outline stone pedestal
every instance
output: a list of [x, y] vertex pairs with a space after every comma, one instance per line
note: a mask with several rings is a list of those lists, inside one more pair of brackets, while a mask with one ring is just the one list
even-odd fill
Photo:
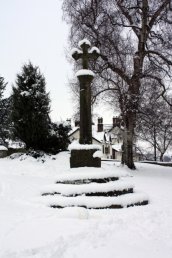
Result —
[[101, 167], [101, 158], [96, 157], [95, 159], [93, 156], [93, 154], [99, 149], [79, 149], [81, 150], [76, 149], [72, 149], [71, 152], [70, 162], [70, 166], [71, 168], [84, 167]]

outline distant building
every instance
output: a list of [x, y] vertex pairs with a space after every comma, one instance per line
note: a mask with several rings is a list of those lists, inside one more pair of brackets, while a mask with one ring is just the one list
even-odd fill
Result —
[[[102, 148], [103, 158], [106, 159], [112, 159], [121, 160], [122, 154], [123, 135], [122, 122], [121, 118], [119, 117], [113, 117], [112, 120], [112, 124], [104, 124], [103, 122], [103, 118], [102, 117], [98, 118], [97, 128], [97, 132], [92, 131], [94, 136], [95, 134], [95, 138], [99, 138], [102, 144]], [[100, 139], [101, 136], [101, 141]]]
[[[112, 120], [112, 124], [104, 124], [103, 122], [103, 118], [99, 117], [97, 121], [97, 125], [93, 125], [92, 128], [92, 143], [95, 144], [99, 145], [102, 147], [102, 151], [103, 155], [102, 159], [110, 159], [121, 160], [122, 154], [123, 134], [123, 132], [122, 121], [120, 117], [113, 117]], [[79, 126], [79, 121], [75, 121], [75, 126], [69, 133], [69, 138], [70, 142], [77, 140], [79, 141], [79, 135], [80, 131]], [[139, 159], [139, 155], [137, 154], [136, 153], [134, 158], [137, 162]]]
[[[76, 141], [77, 140], [79, 141], [80, 132], [80, 128], [78, 127], [74, 127], [69, 133], [68, 135], [70, 142]], [[92, 137], [92, 143], [98, 145], [102, 145], [102, 142], [97, 139], [98, 138]]]

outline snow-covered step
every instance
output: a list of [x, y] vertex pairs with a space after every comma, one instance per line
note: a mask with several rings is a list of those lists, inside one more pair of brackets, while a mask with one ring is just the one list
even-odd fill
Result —
[[78, 180], [80, 179], [76, 180], [67, 180], [60, 182], [62, 181], [56, 181], [57, 185], [58, 183], [69, 184], [79, 185], [83, 184], [98, 183], [104, 183], [112, 181], [115, 181], [119, 179], [119, 177], [108, 177], [104, 178], [86, 179]]
[[138, 205], [144, 205], [148, 204], [148, 199], [147, 195], [140, 193], [130, 193], [132, 194], [127, 194], [115, 197], [99, 197], [89, 196], [91, 197], [85, 196], [69, 197], [55, 196], [57, 195], [51, 196], [46, 196], [42, 197], [42, 202], [43, 202], [48, 206], [54, 208], [75, 207], [83, 207], [91, 209], [115, 208], [121, 208], [133, 206]]
[[56, 178], [56, 182], [58, 183], [62, 183], [62, 182], [67, 184], [74, 183], [74, 184], [87, 183], [94, 182], [103, 183], [107, 181], [117, 180], [120, 176], [121, 177], [129, 176], [129, 173], [123, 172], [118, 172], [114, 170], [112, 171], [105, 171], [102, 169], [95, 169], [92, 171], [84, 168], [83, 167], [81, 171], [76, 169], [75, 170], [74, 172], [71, 172], [59, 175]]
[[64, 196], [74, 196], [86, 194], [84, 195], [89, 196], [114, 196], [128, 193], [132, 193], [134, 185], [132, 183], [128, 183], [120, 180], [116, 181], [115, 181], [104, 183], [98, 184], [100, 183], [94, 183], [77, 185], [73, 184], [60, 184], [62, 183], [50, 185], [43, 189], [42, 194], [43, 195], [47, 195], [60, 194]]

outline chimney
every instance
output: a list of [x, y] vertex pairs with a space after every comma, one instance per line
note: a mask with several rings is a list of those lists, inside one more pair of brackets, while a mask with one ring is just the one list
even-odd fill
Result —
[[115, 126], [120, 127], [121, 119], [120, 117], [113, 117], [113, 127], [117, 127]]
[[103, 132], [103, 119], [104, 118], [100, 117], [98, 118], [97, 131], [98, 132]]

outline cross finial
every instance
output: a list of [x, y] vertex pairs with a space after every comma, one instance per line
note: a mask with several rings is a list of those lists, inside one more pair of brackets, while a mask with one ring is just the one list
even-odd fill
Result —
[[90, 58], [95, 59], [97, 59], [98, 58], [100, 54], [100, 50], [96, 47], [92, 47], [90, 50], [91, 44], [87, 39], [82, 39], [78, 44], [78, 45], [80, 49], [74, 48], [71, 53], [73, 58], [77, 61], [77, 60], [82, 59], [82, 63], [83, 69], [88, 69], [88, 63]]

